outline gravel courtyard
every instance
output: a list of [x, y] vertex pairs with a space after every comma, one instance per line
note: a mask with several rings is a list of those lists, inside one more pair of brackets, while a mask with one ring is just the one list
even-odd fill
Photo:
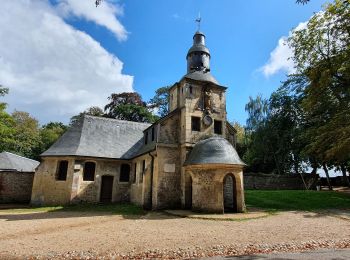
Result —
[[39, 213], [8, 213], [0, 211], [0, 258], [13, 258], [34, 257], [43, 259], [52, 258], [84, 259], [97, 257], [102, 259], [117, 258], [150, 258], [154, 257], [183, 258], [219, 255], [234, 255], [246, 253], [254, 253], [284, 251], [294, 251], [321, 248], [343, 248], [350, 247], [350, 223], [349, 212], [340, 212], [323, 214], [306, 212], [282, 212], [268, 217], [239, 221], [206, 220], [175, 217], [166, 214], [153, 212], [143, 216], [124, 216], [98, 213], [61, 212]]

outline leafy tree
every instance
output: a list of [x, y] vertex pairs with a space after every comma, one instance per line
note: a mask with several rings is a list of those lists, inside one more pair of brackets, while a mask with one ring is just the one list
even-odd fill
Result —
[[112, 112], [114, 108], [121, 105], [132, 104], [139, 106], [146, 107], [146, 102], [143, 101], [140, 95], [136, 92], [125, 92], [121, 93], [112, 93], [110, 97], [108, 97], [109, 103], [104, 107], [105, 113], [106, 111], [107, 116], [114, 117]]
[[[14, 146], [16, 142], [14, 137], [15, 133], [15, 128], [14, 130], [15, 122], [12, 116], [6, 112], [6, 103], [0, 102], [0, 152], [7, 151], [11, 151]], [[1, 84], [0, 86], [0, 97], [2, 97], [7, 94], [8, 94], [8, 88], [4, 88]]]
[[268, 104], [267, 100], [262, 98], [261, 94], [254, 99], [250, 96], [249, 98], [249, 102], [246, 104], [245, 108], [246, 112], [248, 112], [247, 126], [246, 126], [248, 130], [253, 131], [257, 129], [264, 121], [266, 117], [267, 114]]
[[0, 83], [0, 97], [2, 97], [7, 94], [8, 94], [9, 90], [10, 89], [3, 87]]
[[39, 159], [39, 155], [45, 151], [58, 140], [59, 137], [66, 131], [68, 127], [62, 123], [60, 122], [51, 122], [41, 127], [40, 132], [40, 140], [37, 145], [34, 149], [34, 157], [35, 159]]
[[149, 111], [147, 107], [131, 104], [125, 104], [117, 106], [111, 111], [110, 115], [114, 115], [114, 118], [124, 120], [139, 122], [153, 123], [154, 122], [158, 119], [158, 117], [154, 115]]
[[[104, 113], [102, 109], [96, 106], [93, 106], [87, 109], [83, 112], [79, 113], [79, 114], [74, 116], [70, 118], [70, 122], [69, 125], [71, 126], [75, 124], [78, 121], [85, 115], [88, 115], [100, 117], [104, 116]], [[65, 127], [60, 127], [63, 128]], [[60, 124], [62, 124], [61, 122]]]
[[251, 98], [246, 106], [249, 115], [247, 121], [248, 128], [252, 129], [246, 132], [246, 150], [243, 157], [250, 166], [250, 171], [273, 172], [283, 174], [291, 172], [300, 173], [302, 169], [302, 163], [303, 159], [301, 150], [306, 141], [300, 137], [304, 127], [304, 117], [301, 109], [298, 95], [291, 95], [283, 86], [272, 94], [269, 100], [263, 100], [260, 95], [255, 99]]
[[242, 159], [247, 150], [247, 144], [248, 144], [244, 126], [243, 126], [237, 122], [232, 122], [234, 123], [231, 123], [237, 132], [236, 135], [236, 148], [237, 152]]
[[[302, 106], [308, 123], [308, 127], [305, 132], [306, 139], [309, 139], [309, 144], [305, 147], [304, 153], [317, 159], [323, 167], [328, 177], [328, 166], [332, 164], [341, 166], [344, 170], [350, 159], [350, 68], [350, 1], [335, 0], [334, 3], [327, 5], [322, 12], [315, 14], [309, 21], [306, 28], [295, 32], [289, 39], [289, 44], [292, 48], [294, 52], [293, 58], [299, 74], [305, 76], [308, 80], [308, 85], [301, 87], [304, 94], [302, 101]], [[344, 180], [347, 179], [344, 172], [343, 170]]]
[[111, 101], [105, 107], [105, 112], [107, 117], [125, 120], [140, 122], [146, 122], [151, 123], [155, 122], [158, 118], [157, 116], [153, 115], [139, 94], [135, 92], [123, 92], [125, 93], [113, 94], [108, 98]]
[[36, 156], [35, 149], [38, 145], [40, 141], [39, 125], [37, 120], [31, 117], [29, 113], [20, 111], [15, 111], [11, 114], [15, 123], [14, 126], [14, 136], [15, 142], [12, 147], [11, 151], [29, 158], [35, 158]]
[[160, 117], [166, 116], [169, 112], [169, 92], [170, 86], [166, 86], [157, 89], [154, 97], [150, 100], [149, 104], [149, 108], [154, 109], [156, 108]]
[[267, 142], [269, 139], [266, 135], [270, 132], [267, 128], [266, 120], [268, 111], [268, 100], [264, 99], [259, 94], [255, 99], [249, 96], [249, 101], [246, 105], [245, 108], [248, 113], [247, 125], [245, 131], [247, 141], [247, 147], [243, 159], [247, 162], [249, 166], [248, 170], [255, 172], [261, 171], [262, 172], [271, 172], [275, 167], [272, 158], [269, 154]]

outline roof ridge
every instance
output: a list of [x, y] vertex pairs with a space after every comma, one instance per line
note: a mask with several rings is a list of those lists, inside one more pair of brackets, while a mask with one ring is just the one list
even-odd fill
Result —
[[147, 125], [152, 125], [152, 123], [143, 122], [139, 122], [127, 120], [118, 119], [114, 118], [105, 117], [89, 115], [84, 115], [84, 119], [86, 117], [95, 118], [101, 120], [105, 120], [121, 122], [125, 122], [134, 124]]
[[28, 158], [20, 155], [5, 151], [3, 152], [1, 153], [3, 153], [12, 155], [23, 159], [29, 160], [35, 162], [40, 162], [33, 159]]

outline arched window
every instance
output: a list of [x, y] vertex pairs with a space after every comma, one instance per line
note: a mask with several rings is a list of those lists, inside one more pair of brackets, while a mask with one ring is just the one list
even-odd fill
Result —
[[120, 172], [120, 176], [119, 181], [122, 182], [129, 182], [130, 176], [130, 165], [128, 164], [122, 164], [121, 167]]
[[68, 163], [69, 162], [65, 160], [63, 161], [59, 161], [58, 164], [56, 176], [56, 180], [60, 180], [65, 181], [67, 177]]
[[86, 162], [84, 165], [83, 177], [83, 181], [94, 181], [96, 164], [93, 162]]

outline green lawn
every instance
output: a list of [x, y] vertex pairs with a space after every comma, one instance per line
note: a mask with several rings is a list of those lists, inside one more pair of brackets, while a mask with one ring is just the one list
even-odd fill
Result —
[[265, 209], [270, 210], [302, 210], [311, 211], [315, 210], [336, 209], [350, 209], [350, 196], [346, 194], [338, 193], [340, 192], [314, 191], [288, 190], [275, 190], [271, 191], [261, 190], [245, 190], [245, 198], [247, 207], [253, 207]]
[[42, 207], [33, 207], [13, 209], [5, 209], [0, 211], [2, 213], [28, 213], [39, 212], [43, 213], [48, 212], [94, 212], [114, 214], [121, 215], [142, 215], [146, 212], [140, 207], [132, 204], [91, 204], [85, 203], [87, 204], [82, 204], [62, 206]]

